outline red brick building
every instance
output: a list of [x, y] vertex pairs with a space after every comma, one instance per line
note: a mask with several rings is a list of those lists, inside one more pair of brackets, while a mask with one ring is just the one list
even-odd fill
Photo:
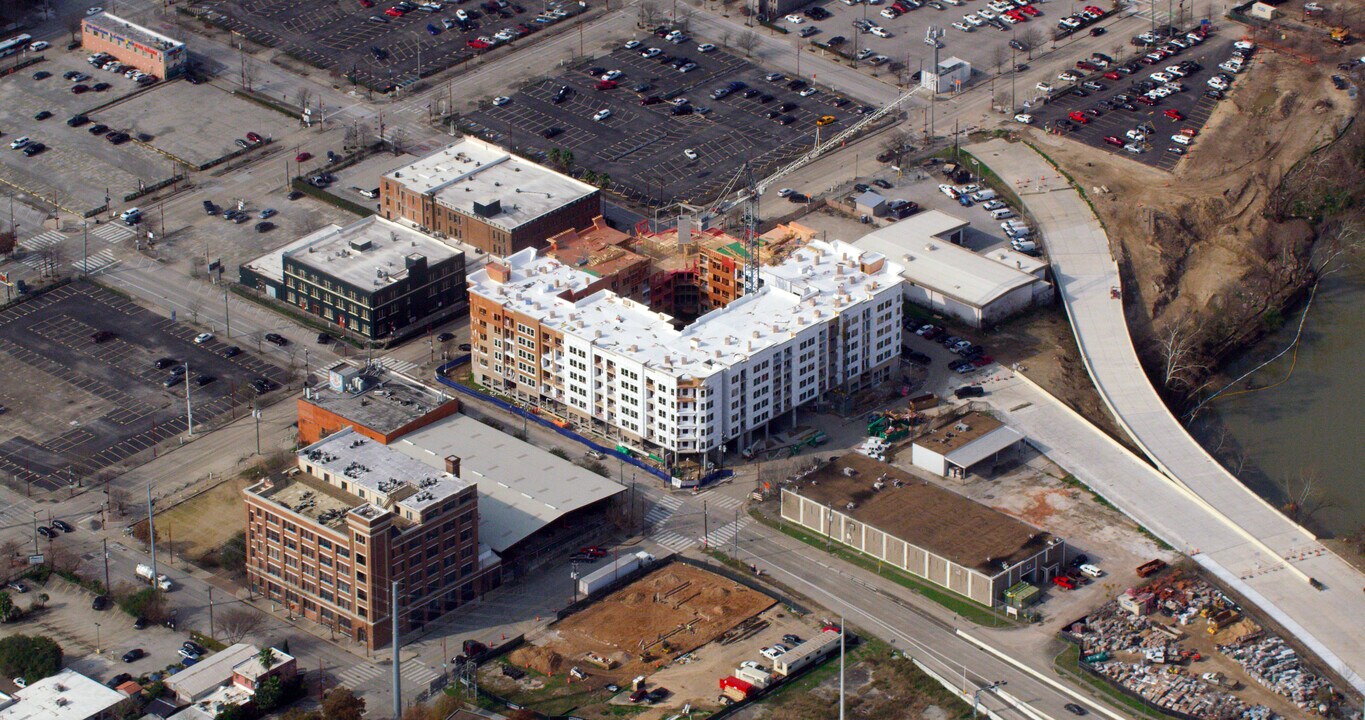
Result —
[[328, 368], [328, 384], [305, 390], [305, 396], [298, 400], [298, 424], [299, 442], [306, 444], [315, 443], [325, 436], [350, 427], [360, 434], [386, 445], [407, 433], [454, 414], [460, 410], [459, 400], [381, 373], [366, 371], [343, 361]]
[[82, 47], [92, 53], [106, 52], [122, 63], [162, 79], [175, 77], [186, 70], [189, 54], [184, 43], [165, 36], [106, 12], [102, 12], [81, 19]]
[[500, 560], [479, 543], [477, 484], [460, 478], [460, 459], [448, 457], [441, 473], [348, 427], [298, 452], [298, 467], [281, 479], [266, 480], [245, 490], [247, 530], [247, 572], [252, 589], [296, 614], [374, 649], [390, 643], [390, 582], [399, 582], [399, 628], [415, 629], [475, 599], [501, 583]]

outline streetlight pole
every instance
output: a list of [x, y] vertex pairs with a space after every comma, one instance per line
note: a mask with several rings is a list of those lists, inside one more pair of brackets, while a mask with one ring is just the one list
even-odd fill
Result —
[[990, 684], [979, 688], [974, 692], [973, 711], [973, 718], [976, 718], [978, 714], [979, 700], [982, 692], [993, 690], [1008, 684], [1007, 681], [996, 681]]
[[98, 656], [98, 654], [102, 654], [101, 643], [101, 623], [97, 622], [94, 622], [97, 632], [97, 639], [95, 652]]

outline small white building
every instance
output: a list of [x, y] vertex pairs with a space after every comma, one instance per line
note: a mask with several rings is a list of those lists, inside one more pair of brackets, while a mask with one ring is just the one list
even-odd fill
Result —
[[858, 247], [878, 253], [900, 264], [903, 296], [906, 300], [977, 327], [988, 326], [1034, 305], [1049, 302], [1053, 295], [1052, 285], [1045, 279], [1047, 266], [1041, 261], [1011, 250], [995, 250], [980, 254], [959, 245], [968, 222], [942, 212], [930, 210], [881, 228], [855, 241]]
[[165, 684], [181, 703], [192, 703], [200, 700], [231, 681], [234, 667], [256, 656], [260, 651], [254, 646], [247, 643], [237, 643], [221, 651], [209, 655], [196, 664], [167, 678]]
[[970, 413], [961, 418], [913, 441], [911, 464], [937, 475], [961, 479], [970, 474], [973, 467], [985, 461], [995, 459], [1021, 441], [1023, 437], [1019, 432], [984, 414]]
[[73, 670], [67, 669], [54, 675], [32, 683], [14, 693], [12, 702], [0, 709], [0, 720], [104, 720], [118, 716], [114, 708], [127, 699], [123, 694]]
[[930, 89], [933, 93], [953, 92], [965, 89], [970, 80], [972, 69], [969, 63], [957, 57], [950, 57], [939, 62], [936, 69], [924, 72], [921, 77], [921, 86]]
[[1280, 12], [1276, 7], [1265, 2], [1254, 2], [1250, 8], [1248, 14], [1253, 18], [1270, 21], [1275, 20]]

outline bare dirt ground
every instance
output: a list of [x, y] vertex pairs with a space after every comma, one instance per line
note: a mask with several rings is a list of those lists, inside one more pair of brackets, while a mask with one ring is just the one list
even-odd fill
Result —
[[1263, 48], [1209, 121], [1190, 152], [1170, 174], [1054, 136], [1035, 134], [1033, 141], [1074, 178], [1086, 192], [1110, 236], [1125, 277], [1125, 301], [1136, 346], [1150, 367], [1161, 354], [1158, 339], [1181, 333], [1198, 355], [1215, 359], [1260, 333], [1263, 319], [1278, 310], [1308, 278], [1313, 227], [1301, 220], [1272, 221], [1266, 212], [1285, 173], [1308, 152], [1332, 139], [1354, 111], [1354, 102], [1330, 84], [1335, 57], [1313, 64]]

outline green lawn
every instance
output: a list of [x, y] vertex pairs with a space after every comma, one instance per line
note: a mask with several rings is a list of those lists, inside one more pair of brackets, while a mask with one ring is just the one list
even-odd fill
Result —
[[[954, 612], [963, 618], [978, 625], [994, 627], [1013, 625], [1013, 621], [965, 597], [922, 580], [839, 543], [829, 543], [828, 552], [833, 556], [888, 578], [897, 583]], [[784, 522], [780, 523], [752, 509], [749, 513], [760, 522], [807, 544], [822, 549], [826, 548], [826, 538]]]

